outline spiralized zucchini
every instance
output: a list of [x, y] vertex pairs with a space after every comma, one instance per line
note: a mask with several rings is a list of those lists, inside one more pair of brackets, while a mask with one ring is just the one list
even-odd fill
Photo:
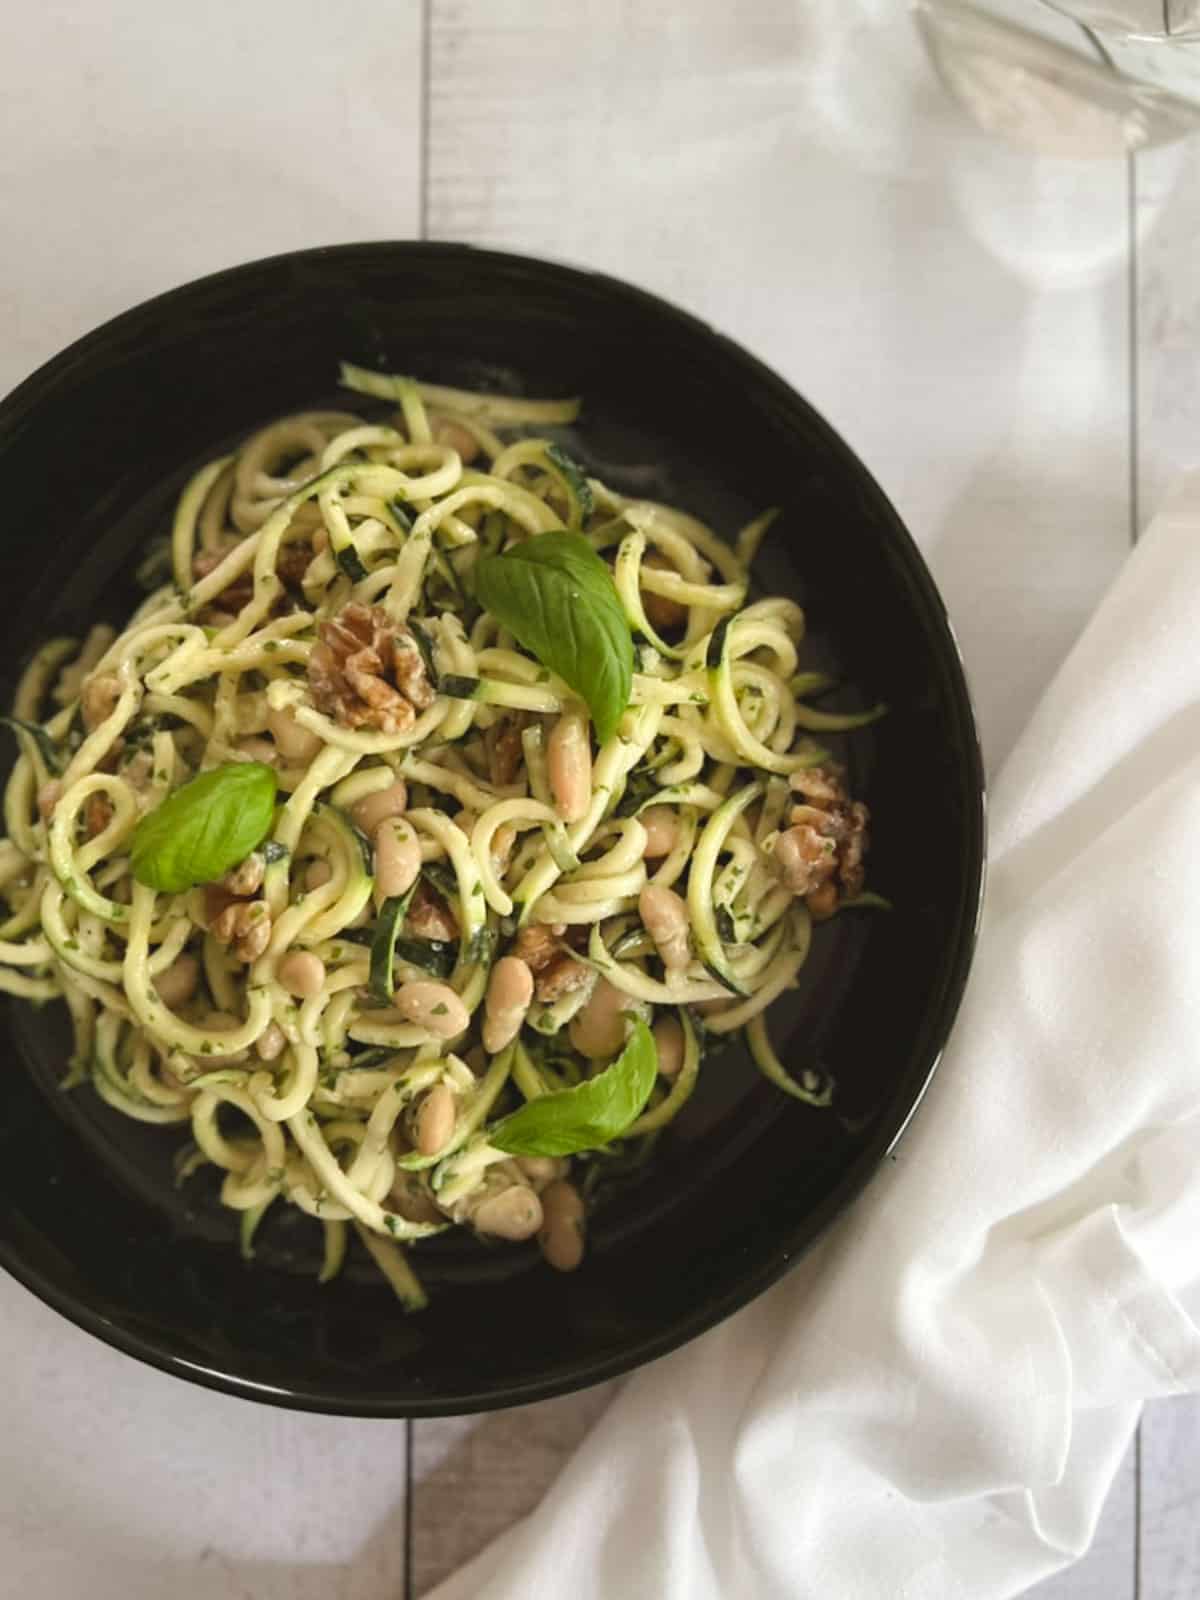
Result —
[[[582, 1254], [581, 1188], [643, 1159], [692, 1095], [713, 1042], [743, 1028], [760, 1071], [794, 1099], [824, 1106], [832, 1090], [810, 1072], [794, 1081], [770, 1045], [763, 1011], [798, 980], [814, 924], [847, 904], [883, 903], [861, 891], [866, 816], [812, 735], [845, 734], [882, 712], [834, 713], [810, 702], [832, 683], [802, 664], [805, 616], [790, 599], [751, 597], [751, 563], [775, 516], [769, 511], [727, 541], [688, 513], [622, 495], [587, 475], [553, 431], [576, 421], [578, 402], [470, 393], [346, 366], [341, 376], [369, 412], [306, 412], [274, 422], [186, 484], [165, 539], [138, 571], [173, 579], [150, 592], [121, 632], [97, 622], [84, 639], [52, 638], [27, 665], [9, 721], [19, 747], [4, 798], [7, 837], [0, 841], [0, 989], [28, 1002], [65, 1001], [75, 1038], [66, 1084], [89, 1082], [106, 1105], [136, 1120], [191, 1129], [179, 1173], [214, 1169], [250, 1260], [275, 1205], [296, 1207], [321, 1225], [322, 1283], [337, 1275], [353, 1236], [409, 1310], [426, 1298], [402, 1247], [459, 1224], [500, 1240], [538, 1235], [550, 1264], [571, 1268]], [[607, 562], [637, 650], [631, 697], [615, 736], [568, 771], [559, 734], [582, 712], [576, 697], [472, 599], [476, 562], [558, 529], [583, 536]], [[267, 839], [222, 879], [173, 894], [134, 881], [129, 852], [140, 821], [199, 773], [245, 759], [274, 768], [279, 800]], [[510, 1158], [488, 1141], [498, 1117], [525, 1101], [567, 1092], [614, 1061], [636, 1016], [653, 1023], [660, 1077], [648, 1103], [617, 1144], [567, 1157]], [[344, 630], [356, 616], [373, 630], [351, 662]]]

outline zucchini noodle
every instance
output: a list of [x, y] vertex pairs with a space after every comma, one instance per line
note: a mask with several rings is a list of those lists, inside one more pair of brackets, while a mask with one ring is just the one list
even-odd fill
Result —
[[[63, 1001], [75, 1040], [63, 1087], [89, 1084], [110, 1109], [146, 1123], [191, 1130], [179, 1180], [208, 1168], [250, 1261], [285, 1206], [319, 1223], [320, 1282], [336, 1277], [350, 1248], [372, 1263], [407, 1311], [427, 1302], [406, 1248], [456, 1225], [510, 1242], [536, 1234], [551, 1265], [577, 1265], [582, 1234], [562, 1235], [555, 1207], [603, 1187], [603, 1152], [614, 1169], [640, 1164], [697, 1090], [707, 1049], [742, 1031], [761, 1074], [796, 1102], [828, 1106], [833, 1085], [811, 1069], [794, 1078], [770, 1044], [765, 1009], [796, 984], [817, 925], [848, 905], [887, 905], [862, 889], [867, 815], [814, 735], [843, 737], [883, 714], [813, 705], [834, 681], [804, 664], [805, 615], [792, 599], [754, 595], [751, 566], [777, 515], [769, 510], [727, 539], [685, 511], [623, 495], [584, 473], [558, 435], [578, 419], [579, 402], [466, 392], [344, 365], [341, 375], [359, 410], [306, 412], [278, 420], [194, 474], [137, 578], [152, 589], [121, 631], [102, 621], [42, 644], [23, 671], [8, 723], [17, 739], [0, 843], [0, 990], [24, 1002]], [[522, 647], [474, 598], [476, 564], [542, 534], [582, 536], [608, 565], [636, 656], [629, 704], [609, 740], [568, 763], [562, 752], [583, 708], [571, 685]], [[250, 760], [274, 769], [277, 799], [265, 839], [225, 874], [172, 893], [135, 878], [140, 823], [198, 775]], [[500, 1116], [589, 1080], [615, 1062], [636, 1017], [652, 1024], [659, 1074], [641, 1114], [602, 1148], [515, 1160], [490, 1141]]]

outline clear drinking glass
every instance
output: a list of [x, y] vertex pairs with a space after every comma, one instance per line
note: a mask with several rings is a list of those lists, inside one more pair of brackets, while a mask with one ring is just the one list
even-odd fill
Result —
[[1109, 156], [1170, 142], [1200, 129], [1200, 0], [914, 0], [913, 8], [929, 54], [946, 85], [984, 127], [1048, 154], [1073, 157]]

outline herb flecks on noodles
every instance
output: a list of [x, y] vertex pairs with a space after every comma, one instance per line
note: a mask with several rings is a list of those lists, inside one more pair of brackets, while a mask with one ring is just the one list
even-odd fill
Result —
[[180, 1169], [215, 1166], [248, 1257], [259, 1220], [277, 1202], [304, 1210], [325, 1229], [324, 1279], [339, 1269], [351, 1227], [408, 1308], [425, 1298], [402, 1246], [460, 1224], [495, 1240], [537, 1237], [552, 1266], [576, 1266], [595, 1181], [638, 1164], [693, 1093], [705, 1041], [743, 1029], [756, 1064], [789, 1095], [827, 1104], [828, 1085], [787, 1074], [771, 1047], [762, 1013], [797, 978], [815, 921], [861, 903], [868, 816], [815, 739], [871, 720], [822, 712], [810, 703], [829, 681], [799, 665], [805, 617], [788, 598], [750, 598], [749, 570], [769, 514], [727, 544], [690, 514], [612, 492], [541, 431], [574, 422], [578, 405], [467, 393], [344, 367], [345, 385], [397, 409], [386, 423], [330, 411], [284, 418], [197, 474], [181, 496], [168, 543], [173, 580], [152, 592], [124, 627], [46, 643], [24, 672], [9, 723], [20, 749], [4, 798], [8, 837], [0, 843], [0, 989], [33, 1002], [65, 1000], [75, 1033], [68, 1084], [88, 1082], [112, 1108], [144, 1122], [191, 1127]]

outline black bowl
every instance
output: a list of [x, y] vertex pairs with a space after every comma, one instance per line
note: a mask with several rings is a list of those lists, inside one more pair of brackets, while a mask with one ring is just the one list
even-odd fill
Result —
[[0, 667], [9, 684], [40, 637], [129, 611], [132, 555], [165, 521], [185, 475], [254, 427], [283, 412], [333, 400], [339, 358], [449, 381], [586, 397], [577, 448], [603, 477], [689, 508], [728, 533], [765, 504], [783, 508], [760, 563], [765, 588], [799, 597], [811, 617], [808, 661], [833, 665], [849, 685], [835, 706], [887, 699], [890, 716], [846, 745], [855, 784], [875, 816], [870, 884], [895, 902], [892, 913], [846, 913], [818, 931], [803, 987], [775, 1007], [773, 1033], [790, 1068], [832, 1072], [838, 1089], [832, 1110], [809, 1109], [767, 1085], [736, 1047], [706, 1064], [700, 1093], [661, 1145], [656, 1166], [618, 1188], [596, 1217], [585, 1267], [566, 1277], [542, 1267], [532, 1247], [492, 1250], [465, 1237], [435, 1241], [416, 1255], [434, 1297], [427, 1313], [406, 1318], [369, 1271], [356, 1269], [328, 1288], [313, 1281], [313, 1226], [283, 1219], [266, 1232], [255, 1264], [240, 1261], [231, 1219], [202, 1177], [177, 1190], [170, 1160], [182, 1137], [115, 1116], [88, 1089], [59, 1090], [67, 1031], [56, 1011], [9, 1001], [2, 1018], [10, 1058], [0, 1128], [0, 1262], [45, 1301], [113, 1345], [166, 1370], [241, 1395], [317, 1411], [424, 1416], [528, 1402], [608, 1378], [668, 1351], [748, 1302], [783, 1272], [857, 1192], [898, 1138], [931, 1076], [960, 1000], [973, 947], [984, 862], [983, 788], [975, 728], [955, 642], [931, 577], [896, 513], [856, 457], [809, 405], [749, 354], [663, 301], [606, 277], [460, 246], [385, 243], [304, 251], [229, 270], [160, 297], [108, 323], [41, 369], [0, 406], [0, 478], [6, 486], [0, 570], [8, 598]]

